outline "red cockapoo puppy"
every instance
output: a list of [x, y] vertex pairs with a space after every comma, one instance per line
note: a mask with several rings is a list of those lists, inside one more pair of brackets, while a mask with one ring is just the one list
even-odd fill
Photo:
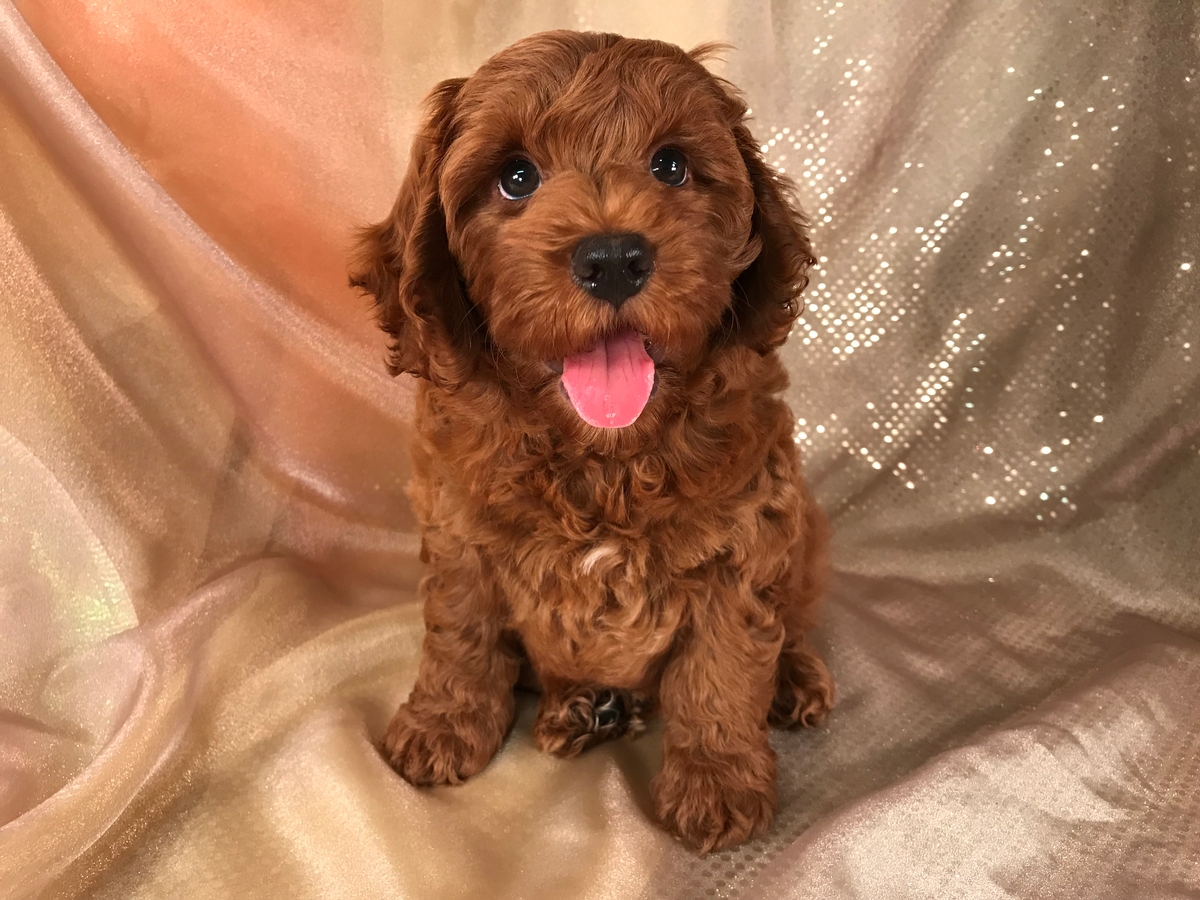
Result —
[[774, 813], [776, 765], [767, 727], [817, 724], [832, 706], [833, 682], [807, 638], [826, 578], [827, 526], [803, 481], [777, 348], [788, 336], [813, 259], [802, 215], [790, 201], [789, 184], [764, 163], [737, 93], [700, 64], [707, 52], [612, 35], [554, 32], [525, 39], [490, 59], [471, 78], [446, 80], [434, 90], [391, 216], [365, 231], [351, 282], [374, 296], [391, 343], [391, 368], [418, 376], [411, 498], [423, 527], [425, 638], [417, 683], [386, 731], [385, 755], [413, 785], [456, 783], [482, 770], [501, 745], [514, 719], [514, 689], [524, 669], [542, 689], [534, 735], [537, 746], [565, 757], [639, 727], [653, 708], [663, 714], [662, 763], [651, 789], [660, 821], [701, 852], [728, 846], [763, 831]]

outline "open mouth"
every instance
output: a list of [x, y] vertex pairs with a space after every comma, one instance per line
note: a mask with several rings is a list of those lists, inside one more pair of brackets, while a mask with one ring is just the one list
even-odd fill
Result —
[[598, 428], [622, 428], [635, 422], [644, 409], [656, 385], [656, 364], [652, 355], [657, 348], [652, 347], [646, 338], [632, 329], [627, 328], [599, 339], [590, 348], [562, 359], [561, 380], [566, 396], [576, 411], [585, 422]]

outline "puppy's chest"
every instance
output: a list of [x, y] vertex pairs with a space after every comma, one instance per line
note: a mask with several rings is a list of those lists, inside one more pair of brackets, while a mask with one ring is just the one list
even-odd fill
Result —
[[664, 593], [679, 575], [702, 564], [720, 551], [721, 539], [718, 531], [683, 527], [673, 520], [663, 521], [635, 515], [614, 522], [601, 517], [579, 519], [548, 507], [540, 514], [532, 528], [522, 529], [501, 543], [509, 545], [500, 558], [492, 561], [516, 594], [538, 605], [552, 603], [560, 608], [579, 607], [579, 611], [598, 622], [635, 604], [643, 615], [647, 604]]
[[682, 611], [669, 600], [671, 586], [678, 578], [698, 568], [720, 553], [729, 535], [721, 526], [720, 502], [694, 503], [663, 490], [640, 490], [616, 478], [568, 481], [533, 507], [515, 527], [503, 531], [491, 560], [505, 593], [514, 622], [522, 631], [537, 630], [548, 638], [591, 643], [610, 641], [651, 651], [666, 644], [682, 619]]
[[600, 526], [586, 536], [548, 528], [525, 542], [516, 555], [495, 564], [513, 626], [519, 631], [539, 673], [632, 688], [642, 684], [668, 650], [688, 611], [671, 597], [670, 587], [681, 565], [651, 535], [633, 536], [618, 529]]

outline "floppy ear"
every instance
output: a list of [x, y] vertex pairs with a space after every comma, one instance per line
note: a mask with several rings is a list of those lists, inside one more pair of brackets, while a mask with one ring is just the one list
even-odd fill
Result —
[[754, 202], [751, 241], [762, 244], [758, 256], [734, 281], [730, 328], [730, 338], [746, 344], [763, 355], [783, 344], [803, 307], [800, 295], [808, 283], [807, 270], [815, 263], [807, 233], [808, 222], [796, 204], [792, 182], [764, 161], [758, 144], [745, 124], [739, 122], [732, 130], [753, 186]]
[[388, 219], [360, 231], [349, 283], [374, 296], [382, 328], [391, 336], [389, 366], [393, 374], [411, 373], [444, 387], [459, 388], [474, 370], [482, 341], [479, 314], [467, 297], [459, 272], [449, 248], [446, 220], [438, 187], [442, 157], [451, 140], [450, 128], [459, 91], [466, 79], [453, 79], [441, 82], [427, 98], [427, 117], [415, 137], [405, 178]]

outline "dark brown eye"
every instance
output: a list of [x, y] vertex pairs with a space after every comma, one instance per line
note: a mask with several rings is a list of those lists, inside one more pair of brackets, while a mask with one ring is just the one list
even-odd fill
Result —
[[664, 148], [657, 151], [651, 159], [650, 170], [656, 179], [669, 186], [676, 187], [683, 184], [687, 176], [687, 163], [686, 158], [682, 152], [673, 148]]
[[508, 163], [502, 171], [499, 180], [499, 185], [502, 195], [506, 198], [512, 200], [524, 199], [532, 195], [540, 185], [541, 181], [539, 172], [534, 164], [525, 158], [518, 158]]

